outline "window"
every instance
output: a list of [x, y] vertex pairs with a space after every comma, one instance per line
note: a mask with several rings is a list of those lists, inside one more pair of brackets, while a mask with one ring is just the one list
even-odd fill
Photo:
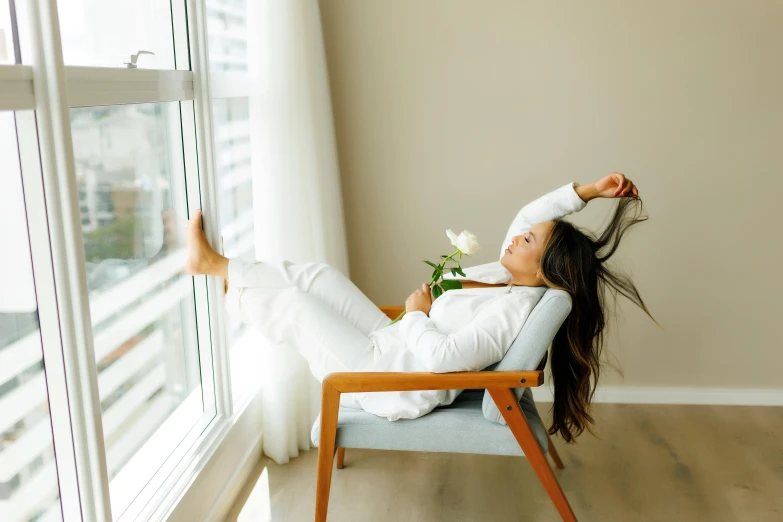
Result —
[[4, 2], [0, 4], [0, 64], [11, 64], [15, 63], [15, 50], [13, 34], [13, 29], [8, 2]]
[[125, 67], [131, 60], [131, 55], [143, 50], [152, 53], [139, 55], [137, 62], [137, 68], [174, 69], [174, 43], [172, 31], [172, 4], [167, 0], [136, 0], [132, 2], [124, 0], [59, 0], [58, 5], [64, 61], [66, 65], [75, 65], [109, 67]]
[[[247, 6], [245, 0], [207, 0], [209, 48], [209, 62], [212, 84], [212, 119], [216, 168], [218, 205], [220, 210], [220, 225], [223, 254], [228, 257], [254, 260], [256, 256], [253, 201], [253, 177], [261, 174], [257, 154], [251, 144], [252, 134], [258, 130], [251, 128], [249, 86], [247, 59]], [[232, 378], [232, 393], [234, 402], [241, 402], [258, 384], [254, 369], [260, 366], [258, 334], [235, 318], [225, 317], [226, 341], [230, 349], [230, 366]]]
[[252, 193], [252, 170], [248, 98], [243, 98], [215, 99], [213, 103], [214, 110], [213, 115], [217, 171], [219, 182], [220, 212], [223, 250], [226, 256], [253, 260], [255, 256], [254, 247], [253, 206]]
[[[192, 279], [183, 273], [184, 245], [181, 235], [187, 215], [187, 203], [181, 129], [178, 102], [78, 108], [70, 111], [90, 307], [107, 464], [114, 511], [121, 512], [167, 456], [204, 415], [202, 400], [195, 308]], [[166, 443], [168, 451], [145, 452], [145, 463], [131, 466], [133, 473], [112, 481], [147, 442], [160, 446]], [[176, 415], [177, 423], [165, 422]]]
[[[226, 257], [255, 260], [252, 171], [248, 98], [213, 99], [213, 116], [222, 244], [223, 252]], [[231, 350], [232, 393], [236, 402], [251, 390], [255, 380], [252, 368], [259, 368], [258, 348], [260, 344], [254, 331], [236, 318], [227, 316], [225, 320], [227, 340]]]
[[206, 0], [207, 12], [207, 24], [209, 39], [209, 57], [210, 69], [214, 72], [247, 71], [247, 53], [246, 0]]
[[[207, 7], [184, 0], [60, 0], [55, 3], [0, 2], [0, 216], [4, 218], [0, 241], [11, 253], [0, 271], [0, 466], [0, 521], [14, 522], [40, 520], [158, 520], [181, 498], [238, 418], [233, 406], [226, 319], [220, 311], [222, 283], [212, 278], [187, 276], [184, 271], [184, 225], [192, 209], [205, 208], [205, 229], [213, 245], [223, 236], [230, 255], [254, 255], [248, 96], [214, 100], [193, 87], [201, 79], [192, 72], [208, 68]], [[243, 3], [219, 1], [211, 12], [222, 13], [224, 70], [236, 75], [246, 69]], [[137, 55], [136, 68], [125, 66], [139, 50], [154, 53]], [[232, 341], [247, 334], [233, 326]]]
[[52, 429], [50, 421], [46, 377], [44, 365], [25, 209], [14, 116], [13, 112], [0, 112], [0, 192], [0, 221], [21, 225], [0, 227], [0, 242], [4, 249], [2, 269], [0, 273], [0, 392], [0, 521], [30, 521], [45, 517], [60, 518], [59, 490], [53, 450]]

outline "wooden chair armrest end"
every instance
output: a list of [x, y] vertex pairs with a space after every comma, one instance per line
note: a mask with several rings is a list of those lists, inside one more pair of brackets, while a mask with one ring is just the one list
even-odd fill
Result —
[[391, 319], [394, 320], [405, 310], [405, 306], [379, 306], [379, 309]]

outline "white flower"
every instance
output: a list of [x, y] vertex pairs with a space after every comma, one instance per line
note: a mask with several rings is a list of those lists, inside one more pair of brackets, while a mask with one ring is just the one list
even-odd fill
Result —
[[457, 245], [457, 241], [458, 237], [451, 229], [447, 229], [446, 233], [450, 240], [452, 245], [456, 247]]
[[458, 236], [449, 228], [446, 233], [453, 245], [465, 255], [471, 255], [477, 252], [480, 248], [477, 237], [468, 231], [466, 230], [462, 231]]

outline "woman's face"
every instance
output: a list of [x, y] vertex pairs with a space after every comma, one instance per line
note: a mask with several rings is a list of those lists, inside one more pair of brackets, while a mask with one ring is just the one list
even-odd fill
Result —
[[540, 266], [543, 249], [546, 239], [554, 224], [553, 222], [544, 222], [536, 225], [526, 234], [512, 237], [512, 243], [505, 252], [500, 262], [512, 275], [512, 285], [541, 286], [545, 284], [541, 277]]

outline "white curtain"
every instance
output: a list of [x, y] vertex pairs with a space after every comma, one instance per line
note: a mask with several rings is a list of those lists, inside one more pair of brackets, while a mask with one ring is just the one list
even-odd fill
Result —
[[[252, 84], [250, 105], [256, 249], [257, 260], [325, 261], [348, 275], [348, 261], [338, 165], [325, 54], [318, 0], [265, 0], [248, 2], [249, 68]], [[304, 359], [290, 346], [272, 346], [266, 341], [263, 345], [263, 367], [258, 369], [264, 406], [262, 431], [264, 453], [279, 463], [285, 463], [302, 449], [310, 449], [310, 430], [320, 408], [320, 386], [310, 373]]]

